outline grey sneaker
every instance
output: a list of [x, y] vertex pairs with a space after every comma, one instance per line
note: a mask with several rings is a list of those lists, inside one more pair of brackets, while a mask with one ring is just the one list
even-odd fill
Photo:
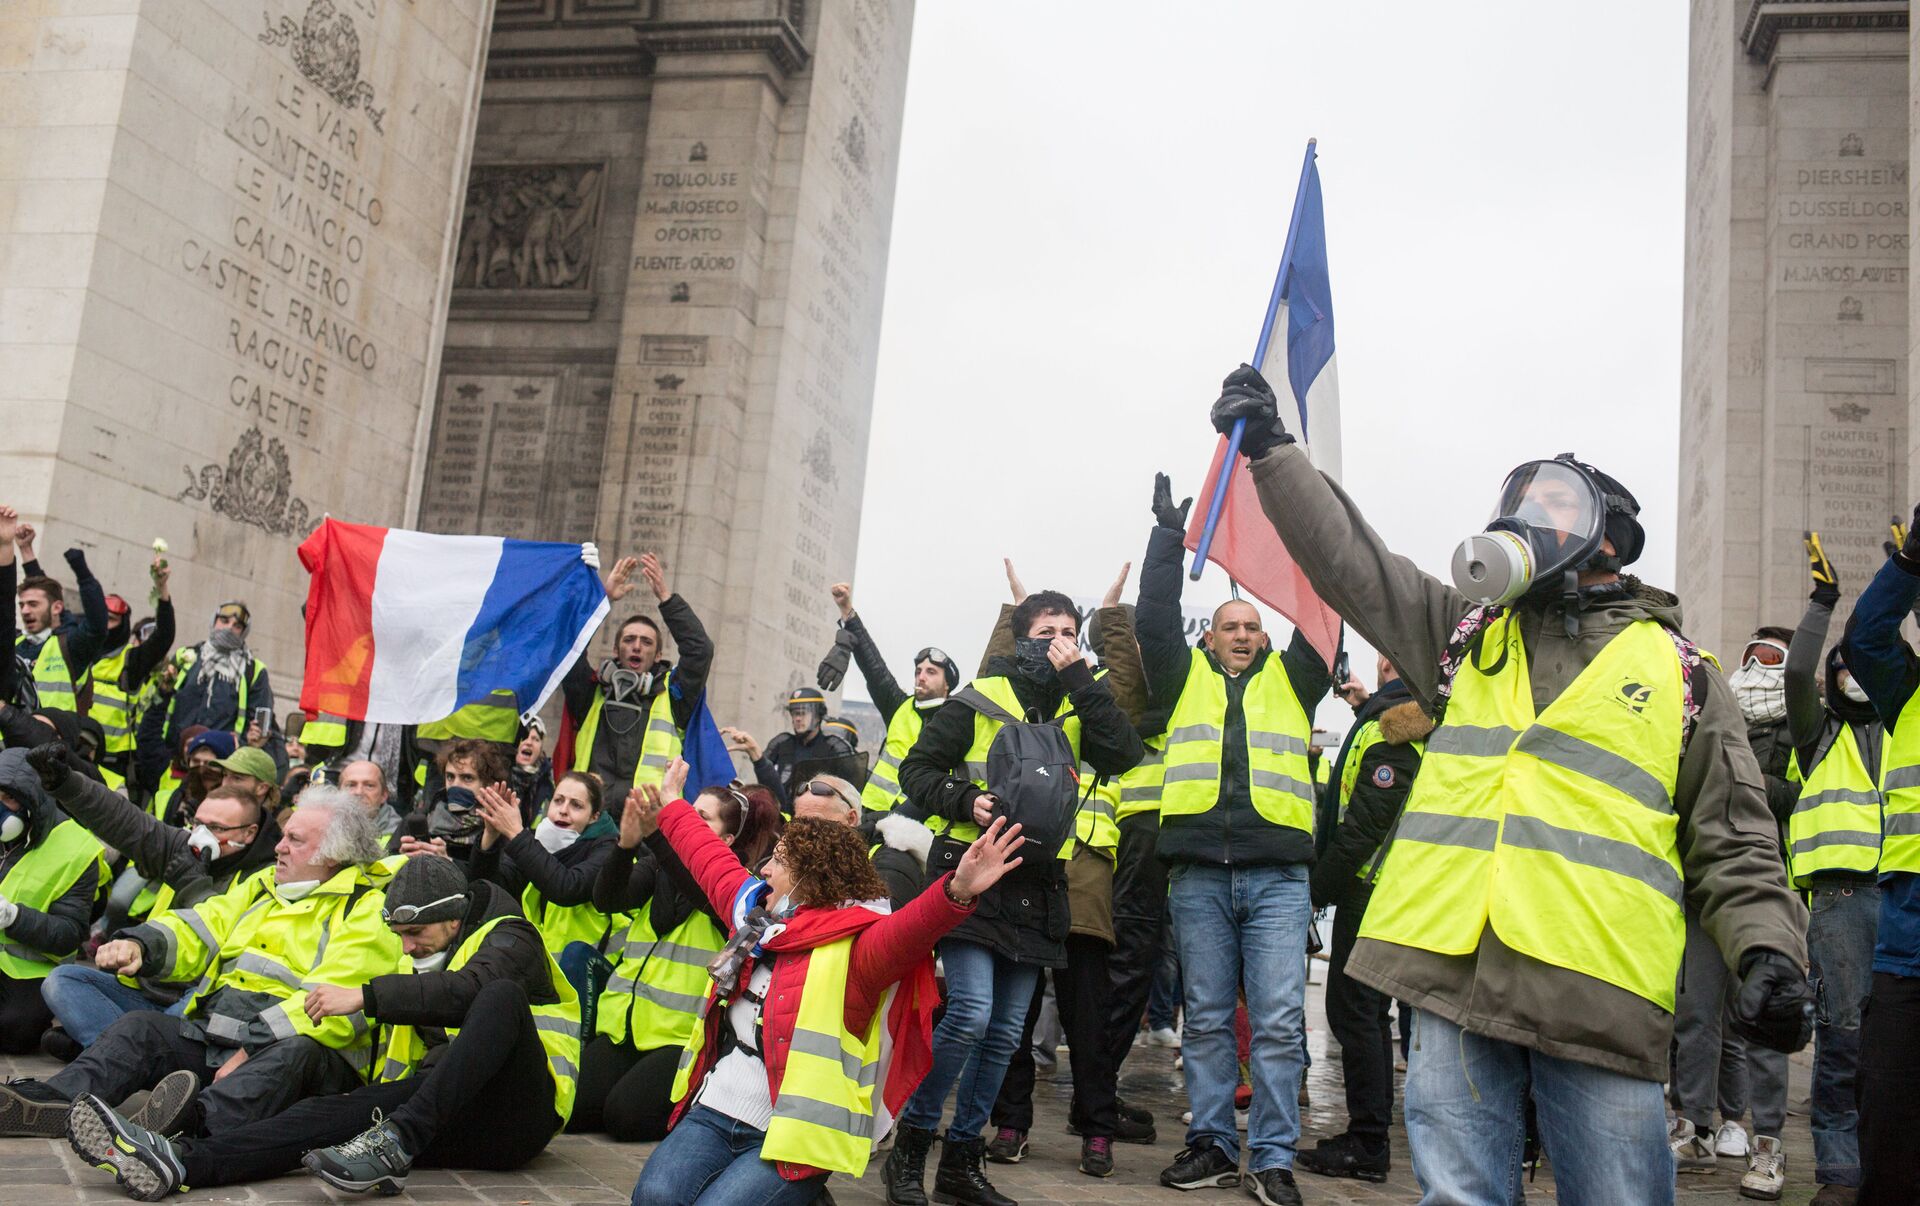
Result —
[[153, 1087], [139, 1107], [126, 1115], [128, 1122], [159, 1135], [171, 1136], [181, 1131], [180, 1123], [197, 1095], [200, 1083], [195, 1073], [182, 1069], [166, 1075]]
[[24, 1078], [0, 1082], [0, 1137], [23, 1137], [58, 1138], [66, 1133], [67, 1116], [72, 1104], [61, 1094], [37, 1079]]
[[1747, 1198], [1768, 1201], [1778, 1201], [1782, 1195], [1785, 1173], [1785, 1160], [1781, 1141], [1778, 1137], [1757, 1136], [1748, 1160], [1748, 1170], [1742, 1178], [1739, 1189], [1740, 1195]]
[[1682, 1117], [1674, 1120], [1670, 1130], [1669, 1141], [1676, 1163], [1677, 1171], [1683, 1173], [1703, 1173], [1715, 1171], [1717, 1161], [1712, 1144], [1704, 1137], [1698, 1134], [1693, 1123]]
[[376, 1191], [385, 1195], [396, 1195], [404, 1190], [412, 1158], [402, 1147], [397, 1134], [377, 1109], [371, 1127], [354, 1138], [333, 1147], [308, 1151], [301, 1161], [311, 1173], [332, 1187], [351, 1192]]
[[170, 1140], [121, 1117], [96, 1096], [84, 1095], [73, 1104], [67, 1118], [66, 1136], [72, 1149], [86, 1162], [111, 1173], [124, 1191], [137, 1201], [159, 1202], [184, 1187], [185, 1168]]

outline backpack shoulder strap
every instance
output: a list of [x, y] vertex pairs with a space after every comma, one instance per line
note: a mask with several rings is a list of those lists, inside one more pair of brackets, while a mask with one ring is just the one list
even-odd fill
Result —
[[950, 698], [950, 702], [959, 703], [992, 720], [1005, 724], [1024, 723], [1022, 720], [970, 685], [954, 693]]

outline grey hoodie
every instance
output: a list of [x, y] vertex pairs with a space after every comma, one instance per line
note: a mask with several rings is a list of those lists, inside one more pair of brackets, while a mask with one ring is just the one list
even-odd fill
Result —
[[[1356, 944], [1346, 970], [1356, 979], [1477, 1033], [1638, 1078], [1659, 1081], [1666, 1077], [1672, 1016], [1645, 998], [1593, 978], [1532, 959], [1505, 946], [1488, 925], [1474, 954], [1452, 957], [1364, 938]], [[1745, 737], [1746, 724], [1722, 676], [1708, 671], [1698, 722], [1680, 766], [1675, 798], [1687, 899], [1731, 968], [1750, 950], [1772, 949], [1806, 965], [1806, 912], [1787, 886], [1761, 773]], [[1280, 445], [1252, 464], [1252, 473], [1265, 513], [1321, 597], [1392, 663], [1427, 713], [1435, 712], [1440, 662], [1449, 635], [1471, 606], [1465, 597], [1387, 548], [1342, 490], [1315, 469], [1298, 445]], [[1678, 599], [1627, 577], [1624, 593], [1597, 600], [1580, 613], [1577, 637], [1568, 638], [1559, 601], [1528, 599], [1517, 605], [1536, 709], [1545, 709], [1619, 631], [1644, 618], [1679, 632]]]

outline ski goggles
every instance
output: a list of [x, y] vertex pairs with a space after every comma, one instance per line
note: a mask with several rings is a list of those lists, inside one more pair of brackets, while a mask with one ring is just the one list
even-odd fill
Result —
[[382, 915], [383, 921], [390, 925], [402, 925], [415, 923], [422, 915], [428, 913], [442, 905], [466, 900], [466, 893], [447, 896], [421, 905], [403, 905], [392, 908], [383, 908]]
[[1783, 665], [1788, 655], [1787, 647], [1778, 641], [1770, 638], [1762, 638], [1749, 643], [1743, 651], [1741, 664], [1743, 668], [1757, 664], [1770, 667]]

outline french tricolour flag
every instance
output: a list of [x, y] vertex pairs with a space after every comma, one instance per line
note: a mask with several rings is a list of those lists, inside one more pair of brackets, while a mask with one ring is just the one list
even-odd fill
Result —
[[438, 720], [503, 688], [513, 691], [522, 713], [535, 711], [545, 702], [608, 613], [609, 603], [596, 569], [585, 560], [589, 546], [476, 536], [441, 535], [342, 522], [327, 518], [297, 550], [311, 577], [306, 610], [306, 673], [300, 704], [309, 715], [324, 712], [377, 723], [414, 724]]

